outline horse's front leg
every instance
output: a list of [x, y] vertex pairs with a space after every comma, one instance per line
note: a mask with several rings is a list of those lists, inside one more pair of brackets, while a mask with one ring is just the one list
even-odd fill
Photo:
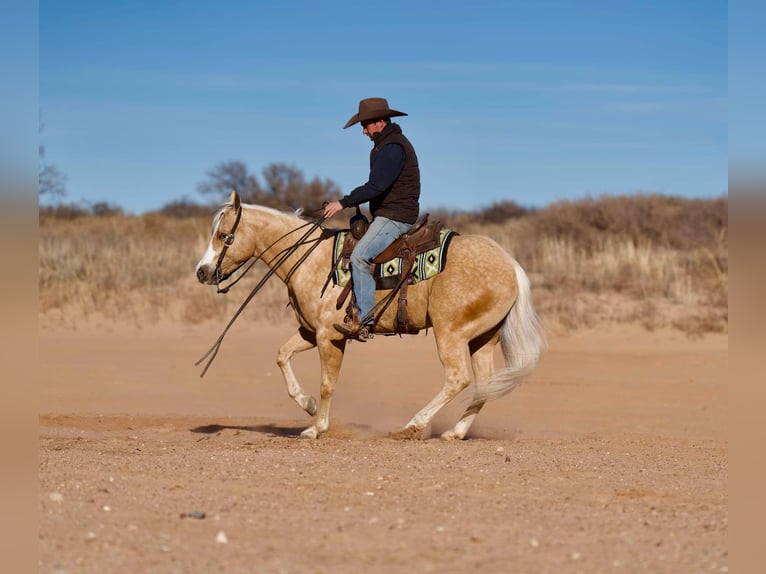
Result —
[[329, 416], [332, 397], [334, 392], [344, 353], [346, 341], [342, 339], [333, 340], [319, 332], [317, 336], [317, 344], [320, 356], [321, 381], [320, 388], [320, 403], [314, 425], [304, 430], [300, 436], [304, 438], [316, 438], [329, 429]]
[[313, 334], [308, 331], [300, 328], [295, 334], [290, 337], [280, 348], [277, 357], [277, 363], [282, 372], [287, 388], [289, 394], [304, 411], [313, 416], [317, 413], [317, 403], [315, 398], [311, 395], [307, 395], [297, 379], [291, 365], [291, 359], [294, 355], [303, 351], [310, 350], [316, 346], [316, 340]]

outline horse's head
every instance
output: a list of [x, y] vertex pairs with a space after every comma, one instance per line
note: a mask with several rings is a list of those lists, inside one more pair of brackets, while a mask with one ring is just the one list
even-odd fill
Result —
[[242, 213], [241, 199], [236, 191], [232, 191], [227, 204], [214, 216], [211, 237], [206, 251], [196, 266], [196, 274], [199, 281], [204, 284], [218, 284], [226, 279], [252, 256], [252, 250], [248, 251], [247, 246], [236, 239], [245, 232], [239, 226]]

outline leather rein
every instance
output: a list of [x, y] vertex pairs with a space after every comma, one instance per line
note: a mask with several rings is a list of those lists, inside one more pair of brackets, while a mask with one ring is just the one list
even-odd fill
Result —
[[[224, 245], [220, 254], [214, 271], [218, 293], [225, 293], [248, 272], [258, 260], [263, 260], [270, 268], [248, 295], [211, 348], [194, 364], [197, 366], [208, 358], [199, 378], [204, 376], [218, 353], [223, 340], [228, 331], [247, 305], [255, 295], [286, 261], [302, 246], [311, 245], [308, 249], [289, 270], [285, 279], [286, 283], [298, 268], [324, 240], [332, 236], [323, 228], [319, 238], [309, 239], [312, 233], [322, 224], [325, 219], [324, 215], [287, 232], [273, 242], [258, 255], [246, 270], [234, 281], [222, 289], [219, 284], [222, 276], [220, 268], [227, 250], [234, 242], [234, 235], [240, 221], [242, 208], [239, 206], [234, 224], [229, 233], [219, 233], [219, 238], [223, 239]], [[263, 256], [280, 241], [305, 227], [310, 227], [295, 243], [276, 253], [267, 262]]]

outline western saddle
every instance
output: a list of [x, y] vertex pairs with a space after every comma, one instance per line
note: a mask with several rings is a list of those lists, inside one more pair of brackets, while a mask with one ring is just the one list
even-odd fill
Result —
[[[425, 213], [410, 230], [396, 239], [379, 255], [372, 260], [372, 268], [385, 263], [395, 258], [401, 258], [400, 275], [385, 277], [376, 277], [376, 290], [392, 290], [375, 308], [374, 327], [393, 299], [398, 295], [398, 302], [396, 318], [394, 326], [396, 333], [415, 334], [420, 331], [410, 325], [407, 310], [407, 287], [414, 282], [412, 268], [418, 254], [437, 248], [440, 243], [440, 235], [443, 225], [440, 221], [428, 222], [429, 214]], [[369, 224], [357, 209], [357, 214], [351, 219], [351, 232], [346, 234], [340, 257], [344, 269], [349, 270], [352, 251], [366, 231]], [[336, 308], [339, 309], [343, 306], [352, 290], [352, 281], [349, 281], [341, 292], [336, 303]], [[346, 318], [354, 325], [358, 324], [357, 310], [352, 298], [346, 309]]]

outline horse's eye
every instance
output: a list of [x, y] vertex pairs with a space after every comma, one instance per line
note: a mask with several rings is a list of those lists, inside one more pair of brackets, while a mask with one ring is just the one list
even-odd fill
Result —
[[223, 241], [225, 245], [230, 246], [234, 241], [234, 235], [231, 233], [219, 233], [218, 238]]

